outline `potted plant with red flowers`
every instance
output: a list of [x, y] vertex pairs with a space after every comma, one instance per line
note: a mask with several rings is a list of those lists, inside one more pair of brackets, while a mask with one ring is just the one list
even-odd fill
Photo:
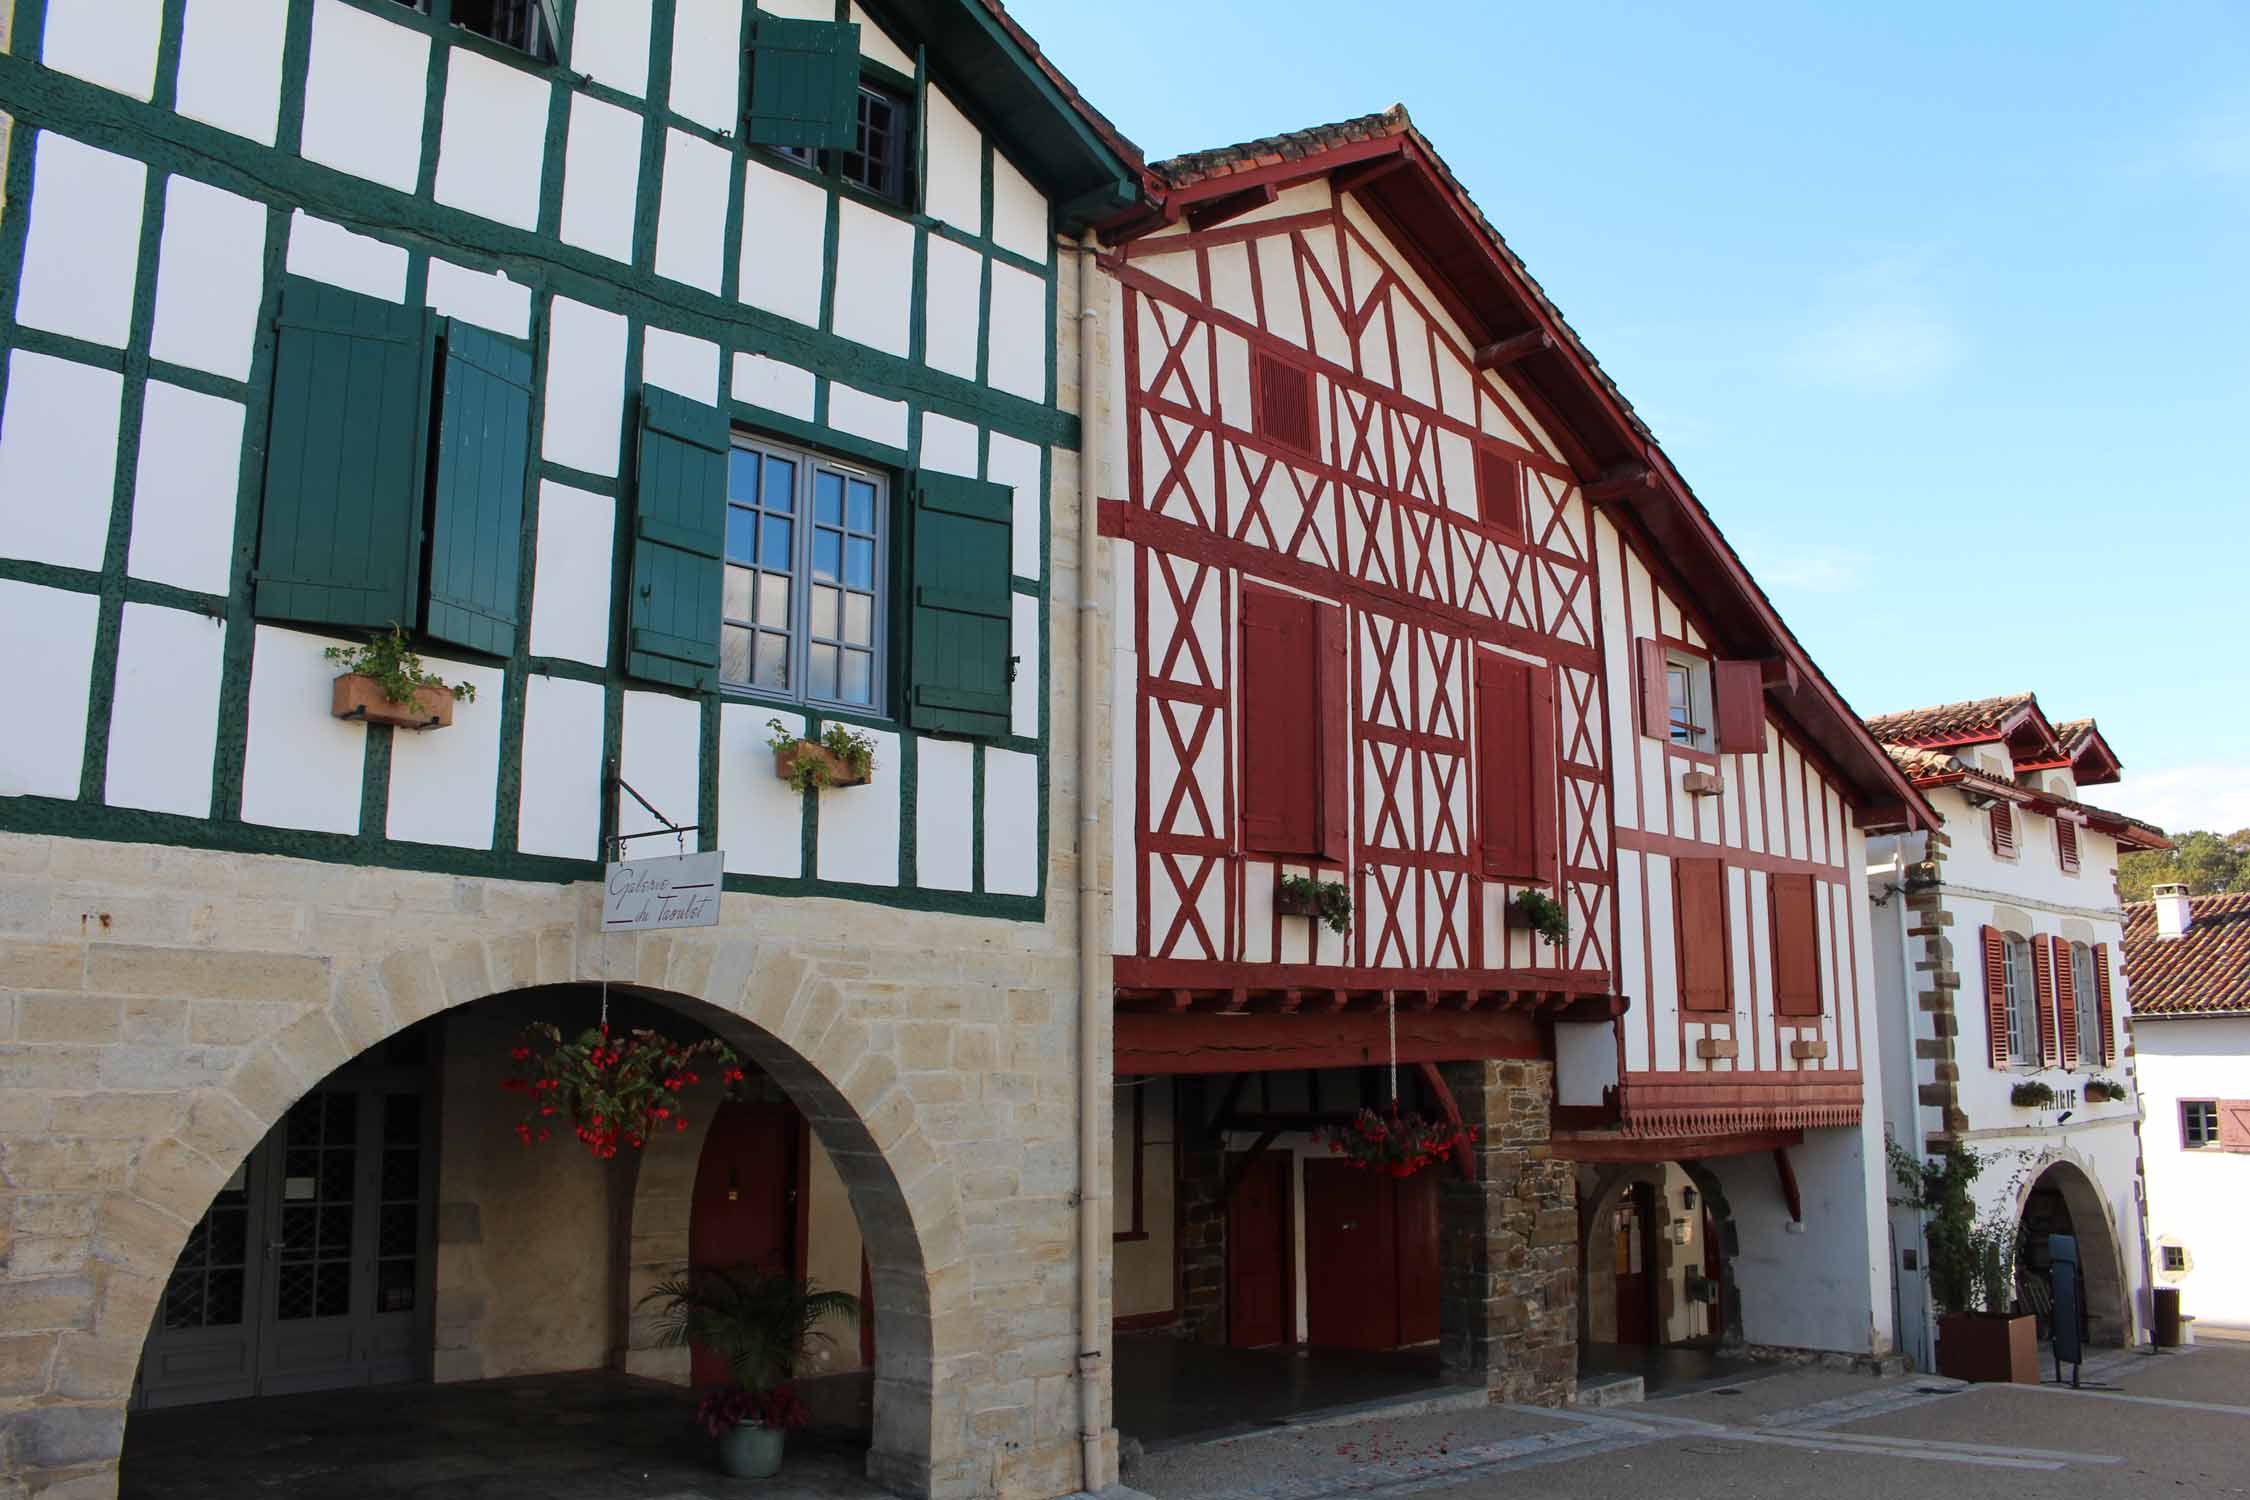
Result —
[[531, 1024], [511, 1051], [512, 1072], [502, 1088], [527, 1096], [526, 1112], [515, 1131], [526, 1145], [548, 1140], [554, 1124], [566, 1124], [597, 1159], [614, 1158], [620, 1145], [638, 1149], [660, 1131], [683, 1132], [689, 1127], [679, 1095], [702, 1080], [698, 1062], [717, 1069], [728, 1098], [737, 1097], [745, 1074], [732, 1050], [715, 1038], [683, 1043], [643, 1027], [614, 1038], [606, 1022], [567, 1041], [557, 1025], [542, 1022]]
[[1474, 1143], [1476, 1129], [1444, 1121], [1430, 1121], [1415, 1113], [1400, 1114], [1395, 1105], [1384, 1115], [1363, 1107], [1349, 1124], [1331, 1128], [1327, 1133], [1329, 1150], [1359, 1169], [1378, 1172], [1400, 1179], [1411, 1177], [1426, 1166]]
[[707, 1393], [698, 1407], [698, 1420], [718, 1442], [718, 1466], [731, 1477], [768, 1478], [780, 1468], [787, 1432], [806, 1425], [810, 1412], [788, 1383], [806, 1346], [833, 1342], [821, 1325], [833, 1318], [857, 1319], [858, 1298], [789, 1275], [745, 1265], [727, 1269], [700, 1267], [658, 1285], [640, 1301], [656, 1304], [655, 1331], [660, 1347], [704, 1346], [726, 1360], [732, 1384]]

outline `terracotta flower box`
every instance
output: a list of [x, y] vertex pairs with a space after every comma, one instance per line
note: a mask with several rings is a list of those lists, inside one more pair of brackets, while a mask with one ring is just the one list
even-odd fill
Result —
[[452, 724], [456, 699], [453, 689], [439, 685], [419, 687], [408, 702], [394, 702], [386, 697], [380, 684], [372, 677], [356, 673], [344, 673], [333, 679], [332, 710], [335, 717], [417, 730], [447, 727]]
[[1317, 900], [1317, 890], [1308, 890], [1302, 887], [1277, 884], [1273, 896], [1273, 909], [1277, 915], [1297, 917], [1316, 917], [1320, 915]]
[[1937, 1348], [1938, 1374], [1970, 1382], [2021, 1383], [2035, 1385], [2040, 1384], [2035, 1319], [2032, 1315], [1967, 1314], [1944, 1314], [1939, 1320]]
[[858, 785], [871, 781], [872, 767], [865, 771], [855, 771], [844, 757], [814, 741], [799, 740], [789, 744], [774, 747], [776, 777], [785, 781], [791, 780], [799, 765], [809, 763], [824, 764], [827, 772], [826, 787], [832, 788]]

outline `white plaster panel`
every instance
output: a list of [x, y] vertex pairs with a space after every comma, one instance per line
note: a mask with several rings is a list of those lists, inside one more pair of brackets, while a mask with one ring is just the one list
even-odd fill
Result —
[[1302, 303], [1295, 294], [1299, 281], [1291, 240], [1280, 236], [1269, 236], [1255, 241], [1261, 283], [1265, 290], [1264, 302], [1265, 326], [1270, 333], [1300, 347], [1308, 347]]
[[453, 723], [441, 731], [394, 731], [386, 829], [392, 839], [488, 850], [492, 846], [505, 676], [498, 668], [425, 657], [425, 667], [449, 684], [467, 682], [475, 688], [476, 698], [457, 704]]
[[263, 289], [263, 270], [268, 211], [261, 203], [176, 175], [167, 184], [150, 352], [153, 357], [239, 380], [248, 379]]
[[478, 273], [434, 257], [427, 264], [426, 303], [441, 316], [453, 317], [518, 339], [528, 337], [530, 322], [530, 288], [509, 280], [504, 272]]
[[717, 293], [721, 287], [731, 155], [726, 150], [677, 129], [668, 131], [655, 251], [656, 273]]
[[103, 799], [107, 804], [202, 818], [209, 816], [225, 635], [223, 624], [199, 613], [128, 602], [122, 615]]
[[[1112, 631], [1110, 702], [1112, 728], [1110, 764], [1111, 832], [1112, 952], [1132, 953], [1138, 950], [1138, 851], [1133, 817], [1118, 814], [1133, 807], [1139, 772], [1136, 721], [1141, 672], [1132, 630]], [[1109, 553], [1110, 619], [1131, 618], [1119, 611], [1137, 597], [1137, 548], [1119, 539], [1102, 539]]]
[[835, 17], [834, 0], [758, 0], [756, 8], [767, 13], [798, 19], [832, 21]]
[[722, 705], [717, 771], [720, 837], [727, 872], [790, 878], [800, 877], [803, 865], [803, 803], [801, 795], [774, 774], [769, 721], [778, 718], [792, 734], [802, 734], [807, 721], [801, 713], [778, 711], [761, 704], [736, 702]]
[[629, 94], [640, 95], [646, 92], [651, 48], [651, 0], [579, 0], [575, 13], [571, 62], [572, 69]]
[[19, 349], [9, 352], [9, 378], [4, 414], [0, 414], [0, 551], [13, 558], [98, 570], [103, 560], [112, 502], [122, 383], [119, 373]]
[[300, 209], [293, 210], [284, 267], [289, 273], [392, 302], [403, 301], [409, 254], [401, 247], [349, 231], [333, 223], [310, 216]]
[[839, 205], [838, 246], [833, 330], [841, 336], [903, 357], [909, 351], [912, 292], [913, 227], [907, 222], [847, 199]]
[[540, 489], [531, 628], [528, 648], [531, 655], [556, 657], [605, 666], [611, 630], [610, 598], [616, 505], [609, 497], [545, 480]]
[[588, 859], [598, 855], [601, 801], [604, 689], [596, 683], [534, 675], [528, 680], [523, 732], [518, 848], [526, 853]]
[[1047, 201], [1006, 156], [996, 150], [993, 155], [993, 214], [992, 239], [1001, 246], [1043, 264], [1049, 259], [1050, 244]]
[[[701, 705], [696, 699], [653, 692], [627, 691], [624, 695], [620, 775], [677, 826], [697, 822]], [[631, 797], [624, 797], [618, 809], [618, 832], [626, 834], [658, 830], [663, 826]], [[639, 840], [639, 853], [676, 853], [664, 840]]]
[[991, 303], [988, 321], [988, 379], [995, 388], [1034, 400], [1045, 399], [1048, 346], [1046, 335], [1046, 285], [1042, 279], [997, 261], [991, 266]]
[[910, 76], [916, 71], [915, 61], [884, 30], [871, 19], [858, 3], [849, 6], [849, 20], [858, 25], [861, 56], [871, 58]]
[[874, 744], [874, 777], [864, 785], [821, 792], [816, 873], [821, 880], [896, 887], [899, 880], [898, 850], [901, 815], [899, 735], [871, 729], [863, 731]]
[[1033, 579], [1041, 577], [1044, 534], [1041, 477], [1041, 450], [1033, 444], [995, 432], [990, 436], [986, 479], [1011, 486], [1014, 493], [1012, 529], [1012, 571], [1018, 576]]
[[669, 92], [671, 109], [717, 131], [736, 130], [742, 49], [741, 0], [686, 0], [675, 12]]
[[1011, 685], [1011, 730], [1016, 735], [1029, 738], [1038, 736], [1041, 674], [1040, 601], [1037, 597], [1018, 593], [1012, 599], [1012, 647], [1015, 658], [1015, 675]]
[[[1620, 851], [1616, 864], [1619, 948], [1616, 967], [1618, 989], [1631, 1000], [1626, 1018], [1620, 1023], [1625, 1044], [1625, 1066], [1628, 1071], [1646, 1071], [1651, 1065], [1648, 1009], [1655, 1002], [1647, 990], [1642, 915], [1644, 886], [1642, 856]], [[1487, 931], [1495, 930], [1490, 924], [1499, 918], [1497, 911], [1488, 911]]]
[[187, 0], [176, 84], [176, 108], [180, 114], [271, 146], [276, 137], [288, 0]]
[[411, 194], [417, 187], [427, 80], [429, 37], [337, 0], [316, 0], [301, 139], [303, 157]]
[[152, 97], [163, 8], [162, 0], [49, 0], [41, 45], [41, 61], [48, 67], [145, 101]]
[[1659, 937], [1650, 946], [1649, 1014], [1654, 1018], [1655, 1042], [1651, 1066], [1660, 1071], [1677, 1071], [1682, 1067], [1681, 1042], [1675, 1022], [1680, 1012], [1675, 946], [1661, 936], [1674, 932], [1673, 873], [1670, 858], [1650, 854], [1644, 858], [1647, 880], [1648, 928]]
[[744, 162], [744, 203], [738, 296], [742, 301], [810, 325], [819, 323], [826, 230], [827, 193], [818, 186], [752, 161]]
[[624, 388], [624, 365], [628, 323], [625, 317], [557, 296], [551, 306], [545, 389], [543, 450], [547, 459], [596, 474], [614, 475], [617, 471]]
[[935, 234], [926, 238], [926, 291], [924, 307], [924, 359], [931, 367], [969, 379], [976, 378], [981, 326], [981, 281], [984, 256]]
[[8, 732], [0, 735], [0, 796], [37, 795], [69, 799], [79, 796], [86, 724], [87, 693], [99, 607], [99, 596], [0, 579], [0, 637], [19, 646], [0, 654], [0, 698], [12, 704], [43, 704], [44, 712], [14, 714]]
[[[988, 747], [982, 751], [985, 757], [984, 844], [984, 881], [986, 892], [1031, 895], [1038, 893], [1040, 841], [1038, 834], [1039, 808], [1038, 759], [1030, 754]], [[1221, 928], [1207, 913], [1214, 934]]]
[[973, 759], [976, 747], [970, 742], [924, 738], [917, 743], [916, 852], [918, 883], [924, 888], [967, 890], [972, 887], [974, 833]]
[[1244, 242], [1212, 246], [1207, 253], [1212, 305], [1254, 326], [1257, 322], [1257, 301], [1250, 275], [1250, 244]]
[[255, 630], [243, 778], [241, 817], [247, 822], [345, 834], [359, 831], [366, 728], [331, 715], [332, 683], [340, 668], [322, 654], [335, 640], [262, 624]]
[[134, 493], [128, 571], [134, 577], [222, 596], [230, 591], [245, 408], [240, 403], [152, 380], [146, 386]]
[[907, 442], [908, 407], [906, 403], [877, 397], [837, 382], [831, 382], [829, 393], [829, 425], [833, 428], [903, 449]]
[[924, 132], [927, 156], [923, 206], [931, 215], [973, 233], [982, 234], [982, 135], [939, 88], [933, 85], [925, 90]]
[[922, 419], [922, 438], [919, 456], [919, 467], [973, 478], [978, 477], [977, 428], [971, 424], [934, 413], [925, 413]]
[[640, 116], [582, 93], [572, 99], [566, 146], [559, 235], [566, 241], [623, 262], [631, 261], [641, 144]]
[[128, 339], [147, 171], [143, 164], [45, 130], [36, 139], [30, 219], [18, 285], [16, 317], [22, 324], [121, 348]]
[[816, 380], [811, 372], [764, 356], [738, 353], [733, 360], [732, 393], [734, 399], [810, 421], [815, 412]]
[[674, 391], [708, 405], [718, 404], [719, 346], [714, 342], [650, 326], [644, 332], [642, 376], [644, 383]]
[[434, 192], [437, 201], [529, 230], [537, 225], [551, 84], [539, 76], [465, 48], [454, 48], [450, 54]]

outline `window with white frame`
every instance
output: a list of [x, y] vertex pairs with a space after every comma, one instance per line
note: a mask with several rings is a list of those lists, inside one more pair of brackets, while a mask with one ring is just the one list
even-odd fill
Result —
[[2105, 1056], [2100, 1033], [2094, 953], [2090, 945], [2080, 942], [2070, 945], [2072, 996], [2078, 1042], [2077, 1053], [2081, 1061], [2089, 1065], [2101, 1062]]
[[730, 459], [720, 676], [727, 685], [803, 703], [873, 709], [883, 702], [882, 595], [888, 493], [881, 474], [785, 445], [738, 438]]
[[2011, 1061], [2019, 1064], [2039, 1062], [2036, 999], [2030, 945], [2024, 937], [2011, 933], [2005, 935], [2002, 942], [2003, 977], [2007, 1001], [2008, 1051]]
[[1669, 736], [1672, 743], [1691, 749], [1706, 751], [1713, 749], [1711, 668], [1708, 660], [1687, 653], [1674, 651], [1666, 654], [1666, 683]]

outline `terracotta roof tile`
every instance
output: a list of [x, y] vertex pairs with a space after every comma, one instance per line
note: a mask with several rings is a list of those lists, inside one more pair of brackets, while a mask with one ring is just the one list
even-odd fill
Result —
[[2250, 891], [2192, 897], [2189, 931], [2176, 939], [2158, 937], [2154, 902], [2129, 903], [2125, 908], [2125, 955], [2128, 968], [2130, 1009], [2135, 1016], [2250, 1015]]
[[2066, 758], [2075, 758], [2089, 737], [2094, 733], [2096, 726], [2092, 718], [2060, 722], [2056, 726], [2058, 744]]
[[1868, 718], [1866, 724], [1879, 741], [1903, 744], [1928, 744], [1941, 741], [1959, 743], [1967, 737], [1990, 732], [1997, 739], [2001, 725], [2036, 700], [2027, 692], [1914, 709]]
[[2107, 833], [2134, 848], [2172, 848], [2169, 837], [2156, 825], [2090, 804], [1996, 776], [1947, 752], [1886, 742], [1885, 751], [1902, 772], [1922, 791], [1948, 785], [1967, 785], [2013, 801], [2031, 804], [2034, 811], [2075, 810], [2085, 815], [2094, 829]]
[[1151, 170], [1172, 186], [1181, 186], [1262, 166], [1299, 159], [1336, 146], [1403, 134], [1412, 127], [1403, 104], [1395, 104], [1383, 111], [1338, 122], [1281, 133], [1247, 142], [1187, 153], [1151, 164]]

